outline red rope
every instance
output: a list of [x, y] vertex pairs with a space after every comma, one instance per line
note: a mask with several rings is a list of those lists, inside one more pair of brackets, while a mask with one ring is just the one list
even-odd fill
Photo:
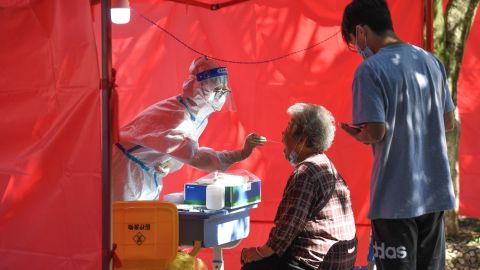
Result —
[[[253, 61], [248, 61], [234, 60], [222, 59], [211, 55], [207, 55], [207, 54], [196, 49], [192, 47], [185, 42], [181, 40], [169, 31], [156, 23], [156, 22], [139, 12], [132, 8], [131, 9], [132, 13], [137, 15], [141, 17], [146, 21], [150, 23], [158, 28], [174, 39], [188, 49], [194, 52], [199, 55], [206, 56], [211, 59], [221, 62], [237, 64], [261, 64], [276, 61], [281, 59], [286, 58], [292, 55], [301, 53], [309, 50], [324, 43], [338, 35], [340, 32], [339, 30], [328, 37], [312, 45], [305, 48], [301, 49], [282, 55], [274, 57], [268, 59]], [[168, 0], [171, 1], [180, 1], [178, 0]]]
[[121, 268], [122, 266], [121, 260], [120, 259], [116, 253], [117, 244], [115, 243], [114, 242], [112, 247], [111, 254], [111, 260], [113, 260], [112, 267], [113, 270], [116, 268]]

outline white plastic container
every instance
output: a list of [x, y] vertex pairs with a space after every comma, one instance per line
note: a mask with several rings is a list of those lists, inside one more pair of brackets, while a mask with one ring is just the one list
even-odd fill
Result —
[[214, 210], [218, 210], [224, 208], [225, 204], [225, 186], [216, 184], [212, 184], [207, 186], [206, 191], [206, 208], [209, 209]]

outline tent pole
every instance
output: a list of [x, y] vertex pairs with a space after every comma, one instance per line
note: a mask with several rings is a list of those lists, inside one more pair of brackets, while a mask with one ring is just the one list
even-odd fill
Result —
[[111, 18], [110, 14], [111, 0], [101, 0], [101, 39], [102, 43], [101, 82], [101, 100], [102, 120], [101, 124], [102, 128], [102, 210], [102, 270], [107, 270], [111, 269], [110, 265], [111, 233], [111, 146], [111, 138], [109, 104], [112, 85], [111, 81], [112, 73]]

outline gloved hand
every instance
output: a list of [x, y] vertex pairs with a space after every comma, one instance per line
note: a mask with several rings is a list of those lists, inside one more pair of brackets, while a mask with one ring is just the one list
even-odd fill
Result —
[[241, 153], [243, 159], [245, 159], [249, 157], [255, 147], [264, 145], [266, 141], [267, 141], [265, 137], [259, 135], [254, 133], [250, 133], [245, 139]]
[[160, 164], [154, 167], [157, 172], [158, 173], [163, 176], [167, 175], [170, 171], [170, 159], [166, 160]]

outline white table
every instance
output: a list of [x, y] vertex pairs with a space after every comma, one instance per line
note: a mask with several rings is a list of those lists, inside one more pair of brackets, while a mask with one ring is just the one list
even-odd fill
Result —
[[252, 204], [234, 209], [208, 210], [205, 208], [195, 208], [189, 211], [179, 211], [179, 244], [182, 246], [193, 246], [196, 241], [200, 241], [203, 248], [213, 248], [214, 254], [212, 265], [212, 270], [224, 270], [223, 261], [222, 249], [234, 247], [239, 244], [242, 239], [248, 236], [250, 228], [250, 209], [255, 208], [258, 204]]

